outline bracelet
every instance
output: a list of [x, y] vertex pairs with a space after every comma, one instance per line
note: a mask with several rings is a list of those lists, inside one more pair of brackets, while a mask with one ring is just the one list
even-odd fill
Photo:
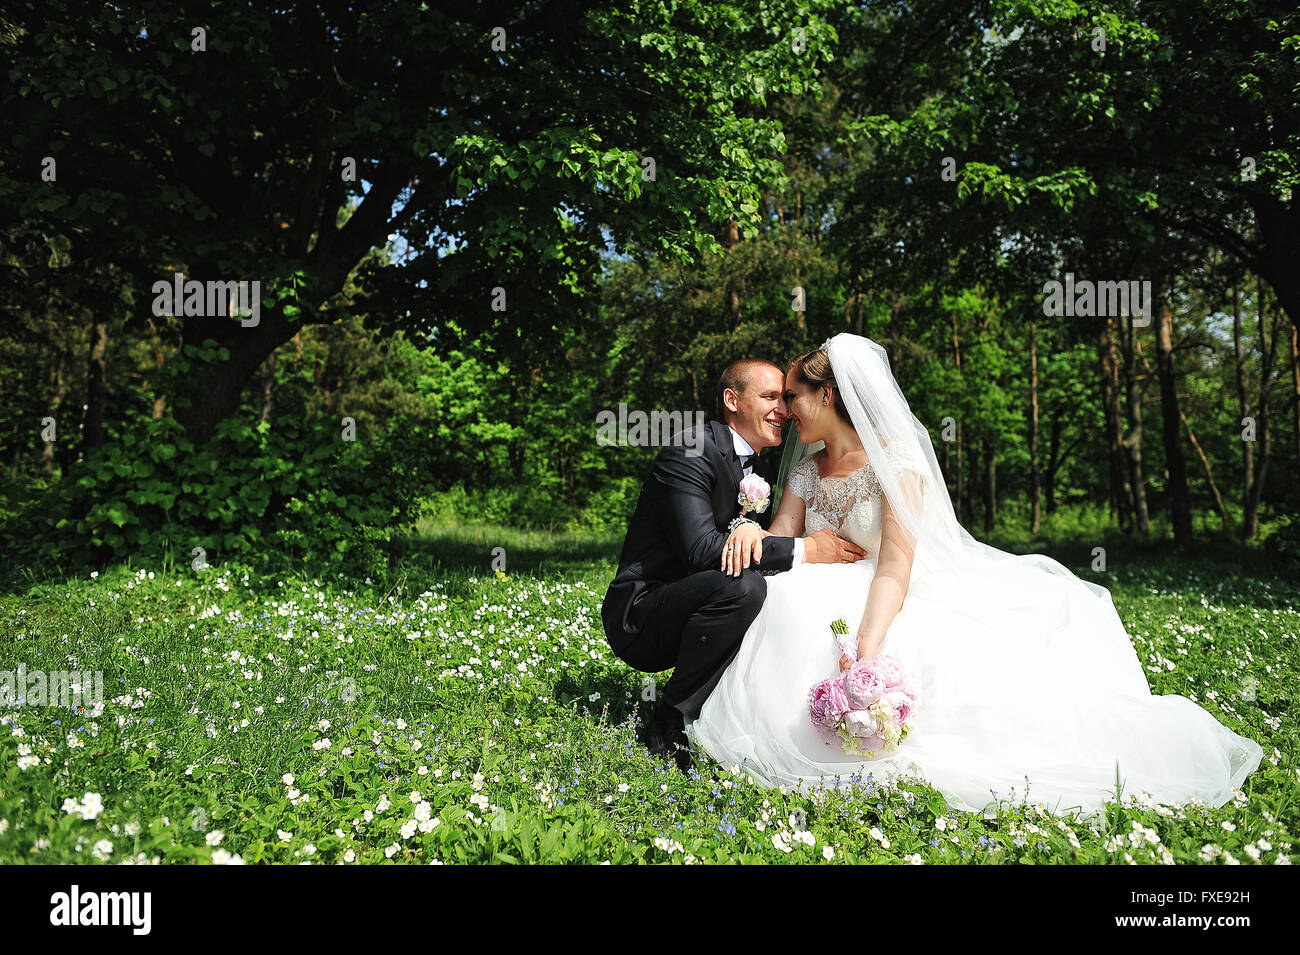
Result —
[[731, 521], [728, 527], [728, 534], [734, 532], [737, 527], [743, 524], [753, 524], [759, 527], [758, 522], [743, 516], [739, 516]]

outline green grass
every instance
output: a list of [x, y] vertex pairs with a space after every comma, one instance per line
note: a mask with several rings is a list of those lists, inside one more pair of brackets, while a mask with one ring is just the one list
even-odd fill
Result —
[[[0, 713], [0, 862], [410, 862], [826, 862], [864, 862], [989, 863], [1263, 862], [1291, 857], [1300, 823], [1297, 718], [1297, 590], [1250, 553], [1215, 549], [1181, 558], [1108, 540], [1106, 573], [1088, 570], [1091, 547], [1034, 543], [1111, 589], [1155, 692], [1186, 694], [1232, 728], [1262, 742], [1266, 758], [1235, 803], [1218, 810], [1145, 806], [1126, 794], [1094, 828], [1075, 818], [1057, 819], [1032, 805], [1008, 806], [993, 820], [951, 812], [923, 781], [800, 794], [763, 789], [701, 758], [689, 779], [652, 758], [637, 739], [643, 679], [612, 656], [601, 633], [598, 610], [621, 544], [618, 537], [422, 525], [385, 581], [289, 567], [272, 574], [229, 565], [194, 571], [188, 565], [114, 568], [96, 577], [15, 584], [0, 599], [6, 637], [0, 670], [103, 670], [106, 701], [101, 714], [30, 705]], [[99, 794], [102, 811], [68, 812], [87, 793]], [[505, 548], [506, 574], [490, 569], [495, 547]]]

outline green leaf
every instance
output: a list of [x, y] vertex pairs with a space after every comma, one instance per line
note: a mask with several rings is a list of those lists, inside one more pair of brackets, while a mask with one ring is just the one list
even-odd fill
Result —
[[105, 512], [108, 519], [113, 523], [119, 527], [124, 526], [133, 519], [133, 515], [121, 505], [115, 503], [109, 505]]

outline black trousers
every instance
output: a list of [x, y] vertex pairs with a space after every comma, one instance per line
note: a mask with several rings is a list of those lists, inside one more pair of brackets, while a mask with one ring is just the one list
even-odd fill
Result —
[[766, 594], [766, 580], [757, 570], [745, 569], [738, 578], [716, 570], [697, 572], [675, 582], [654, 586], [641, 595], [633, 607], [629, 620], [641, 624], [640, 632], [619, 655], [627, 664], [646, 673], [672, 668], [674, 672], [660, 695], [665, 703], [678, 709], [688, 719], [696, 719], [704, 703], [740, 647], [744, 635], [761, 610]]

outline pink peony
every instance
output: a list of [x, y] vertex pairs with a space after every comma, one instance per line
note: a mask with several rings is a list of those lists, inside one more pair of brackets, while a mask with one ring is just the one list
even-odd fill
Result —
[[759, 474], [753, 472], [741, 480], [739, 487], [738, 502], [741, 506], [742, 515], [750, 511], [757, 513], [763, 513], [767, 508], [770, 501], [771, 487]]
[[853, 709], [865, 709], [882, 698], [887, 689], [886, 681], [880, 675], [873, 660], [859, 661], [844, 674], [845, 693]]
[[914, 700], [911, 694], [898, 690], [891, 690], [885, 694], [884, 699], [893, 711], [899, 724], [905, 724], [910, 718], [914, 704]]
[[833, 732], [838, 726], [841, 718], [850, 708], [849, 702], [846, 696], [840, 679], [836, 677], [823, 680], [812, 687], [809, 694], [810, 715], [814, 724], [823, 729]]
[[878, 655], [873, 658], [876, 670], [879, 675], [891, 689], [900, 684], [905, 679], [902, 669], [893, 658], [887, 655]]

